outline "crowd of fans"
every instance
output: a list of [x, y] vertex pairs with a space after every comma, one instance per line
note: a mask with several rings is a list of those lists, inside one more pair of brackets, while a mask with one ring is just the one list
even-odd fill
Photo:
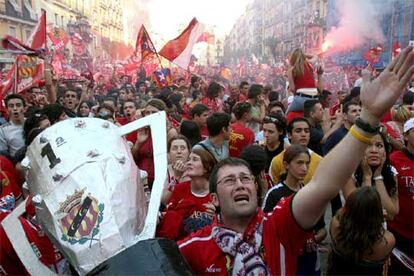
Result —
[[[166, 111], [169, 162], [156, 236], [176, 240], [180, 249], [195, 273], [232, 274], [283, 274], [320, 275], [321, 265], [318, 253], [323, 250], [329, 251], [328, 274], [379, 274], [384, 272], [395, 275], [413, 272], [398, 260], [390, 257], [394, 246], [413, 260], [414, 236], [413, 210], [414, 166], [414, 92], [409, 91], [413, 84], [411, 77], [400, 77], [397, 81], [380, 76], [372, 82], [381, 82], [380, 92], [358, 81], [350, 90], [330, 91], [324, 89], [324, 71], [322, 67], [314, 68], [300, 48], [292, 53], [286, 75], [269, 75], [277, 79], [265, 79], [259, 84], [248, 79], [227, 84], [197, 75], [176, 79], [174, 85], [158, 89], [151, 80], [140, 75], [134, 84], [131, 76], [125, 75], [107, 80], [101, 75], [94, 84], [84, 77], [68, 82], [46, 77], [45, 87], [34, 87], [22, 94], [9, 94], [4, 98], [5, 112], [0, 129], [0, 167], [1, 171], [0, 220], [4, 219], [27, 195], [27, 184], [20, 164], [30, 143], [45, 129], [66, 119], [77, 117], [94, 117], [122, 125], [157, 112]], [[38, 250], [41, 261], [59, 273], [59, 263], [65, 261], [34, 220], [35, 215], [28, 204], [26, 216], [20, 219], [31, 244]], [[136, 165], [147, 173], [150, 189], [154, 180], [153, 139], [150, 129], [144, 128], [125, 136]], [[24, 274], [25, 270], [0, 227], [0, 273]], [[381, 121], [380, 128], [373, 133], [361, 128], [368, 119], [362, 115], [364, 108], [377, 119]], [[412, 54], [404, 52], [397, 66], [407, 74], [413, 71], [403, 61], [412, 59]], [[325, 219], [324, 212], [331, 201], [332, 221]], [[248, 217], [248, 221], [241, 223], [236, 219]], [[370, 105], [373, 100], [382, 101], [376, 106]], [[328, 233], [332, 244], [327, 246]], [[371, 99], [362, 98], [365, 92]], [[384, 95], [392, 90], [394, 95]], [[281, 78], [285, 83], [279, 86]]]

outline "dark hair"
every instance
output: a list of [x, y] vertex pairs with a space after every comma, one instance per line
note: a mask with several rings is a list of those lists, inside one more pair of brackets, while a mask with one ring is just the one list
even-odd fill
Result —
[[287, 127], [287, 133], [292, 134], [292, 132], [294, 128], [294, 124], [298, 122], [306, 122], [310, 129], [310, 125], [308, 120], [302, 117], [297, 117], [293, 119], [292, 119], [289, 123]]
[[261, 146], [257, 145], [250, 145], [246, 147], [245, 147], [241, 153], [239, 157], [249, 163], [253, 176], [257, 176], [265, 169], [267, 160], [267, 156], [266, 152]]
[[106, 101], [112, 101], [115, 107], [117, 103], [116, 97], [110, 96], [106, 96], [105, 98], [104, 96], [102, 103]]
[[[310, 160], [311, 157], [309, 152], [307, 148], [301, 145], [297, 144], [291, 144], [285, 151], [283, 157], [283, 162], [285, 162], [289, 164], [291, 162], [298, 156], [303, 153], [307, 154]], [[281, 181], [286, 180], [288, 173], [288, 171], [287, 171], [279, 176]]]
[[48, 118], [44, 113], [40, 112], [36, 112], [27, 117], [27, 118], [24, 123], [23, 128], [23, 137], [25, 140], [25, 145], [29, 145], [32, 140], [33, 140], [35, 136], [29, 141], [28, 137], [33, 135], [29, 135], [35, 130], [33, 129], [39, 128], [41, 122], [45, 120], [48, 120]]
[[244, 87], [242, 86], [248, 85], [250, 84], [246, 81], [241, 81], [239, 85], [239, 89], [242, 89]]
[[191, 96], [192, 96], [193, 100], [196, 100], [199, 96], [201, 93], [201, 91], [197, 89], [194, 89]]
[[122, 104], [122, 108], [121, 108], [123, 112], [125, 103], [129, 102], [134, 104], [135, 108], [137, 108], [137, 105], [135, 101], [131, 99], [125, 99]]
[[298, 156], [303, 153], [307, 154], [309, 157], [310, 159], [310, 155], [309, 152], [307, 148], [301, 145], [295, 144], [293, 144], [286, 149], [283, 156], [283, 162], [285, 162], [289, 163], [295, 159]]
[[250, 87], [247, 95], [248, 99], [256, 99], [263, 91], [263, 86], [258, 84], [252, 84]]
[[216, 193], [217, 191], [217, 180], [218, 182], [217, 176], [218, 172], [222, 167], [227, 166], [244, 166], [248, 168], [251, 174], [252, 173], [253, 174], [249, 164], [245, 160], [238, 158], [229, 157], [229, 158], [224, 159], [217, 163], [211, 172], [209, 180], [209, 189], [210, 193]]
[[55, 104], [50, 104], [46, 106], [43, 110], [43, 112], [49, 119], [52, 125], [59, 121], [60, 116], [64, 113], [66, 113], [65, 108], [59, 104]]
[[287, 123], [285, 117], [284, 117], [280, 114], [270, 114], [263, 119], [263, 124], [274, 124], [276, 128], [280, 134], [279, 137], [279, 141], [282, 143], [286, 135], [286, 131]]
[[[389, 155], [392, 149], [391, 145], [388, 142], [386, 138], [382, 133], [378, 133], [383, 141], [386, 153], [386, 156], [384, 164], [382, 168], [381, 175], [383, 176], [384, 180], [384, 184], [387, 191], [387, 192], [391, 197], [395, 195], [397, 191], [397, 183], [396, 183], [394, 178], [394, 174], [392, 171], [392, 167], [389, 159]], [[363, 181], [363, 171], [361, 166], [360, 164], [355, 172], [356, 183], [354, 184], [358, 187], [361, 186]], [[370, 180], [373, 182], [373, 179]], [[374, 176], [373, 174], [372, 179]]]
[[238, 102], [233, 106], [232, 111], [234, 114], [236, 119], [239, 120], [242, 118], [245, 113], [250, 113], [252, 107], [250, 103], [248, 102]]
[[207, 118], [207, 128], [210, 136], [216, 136], [220, 134], [223, 128], [228, 128], [231, 120], [231, 116], [229, 114], [216, 112]]
[[172, 103], [175, 107], [177, 111], [179, 114], [183, 114], [184, 112], [179, 103], [183, 97], [184, 96], [180, 93], [174, 93], [170, 94], [168, 98], [169, 98]]
[[279, 100], [280, 94], [276, 91], [271, 91], [270, 93], [269, 91], [268, 98], [270, 102], [277, 101]]
[[67, 92], [72, 92], [76, 93], [76, 98], [79, 100], [81, 96], [81, 94], [79, 90], [77, 89], [66, 89], [65, 91], [64, 89], [63, 96], [65, 96]]
[[185, 120], [181, 122], [180, 129], [180, 134], [181, 134], [187, 138], [190, 141], [191, 147], [201, 141], [201, 137], [200, 130], [198, 126], [195, 122]]
[[5, 105], [7, 109], [8, 102], [13, 99], [18, 99], [22, 101], [24, 108], [26, 105], [26, 103], [24, 99], [21, 95], [17, 94], [9, 94], [11, 95], [7, 95], [4, 99]]
[[222, 87], [222, 86], [215, 82], [211, 82], [208, 87], [207, 90], [206, 96], [210, 99], [214, 99], [215, 98], [219, 95], [220, 90], [224, 89]]
[[189, 140], [183, 135], [182, 134], [178, 134], [177, 136], [172, 137], [168, 140], [167, 147], [167, 152], [170, 152], [171, 148], [172, 142], [176, 140], [184, 140], [187, 146], [189, 152], [191, 150], [191, 146]]
[[80, 117], [81, 115], [80, 111], [80, 107], [84, 104], [86, 104], [90, 110], [91, 108], [92, 110], [93, 104], [91, 101], [83, 101], [81, 102], [80, 102], [77, 112], [77, 116]]
[[199, 116], [203, 113], [207, 111], [209, 111], [209, 109], [206, 105], [202, 104], [197, 104], [190, 110], [191, 118], [194, 118], [195, 115]]
[[353, 87], [350, 92], [350, 93], [343, 101], [343, 102], [347, 102], [352, 100], [354, 98], [360, 95], [361, 88], [359, 87]]
[[267, 111], [268, 115], [269, 114], [271, 109], [276, 106], [280, 107], [283, 111], [285, 114], [286, 110], [285, 107], [282, 102], [278, 101], [271, 101], [268, 106]]
[[306, 100], [304, 103], [304, 117], [306, 118], [310, 117], [311, 112], [314, 112], [314, 108], [316, 104], [321, 103], [319, 100], [315, 99], [309, 99], [311, 100]]
[[414, 93], [409, 91], [405, 93], [402, 99], [402, 104], [407, 105], [413, 105], [414, 101]]
[[361, 106], [359, 104], [349, 101], [342, 101], [344, 102], [343, 107], [343, 113], [346, 114], [347, 114], [351, 105]]
[[338, 213], [339, 229], [337, 240], [335, 242], [340, 245], [341, 253], [346, 257], [355, 262], [361, 261], [365, 252], [369, 251], [372, 255], [372, 247], [377, 241], [383, 237], [385, 231], [382, 225], [384, 221], [381, 200], [379, 195], [375, 188], [366, 186], [364, 186], [353, 191], [348, 198], [343, 209]]
[[195, 148], [191, 150], [191, 152], [200, 156], [204, 169], [207, 171], [204, 176], [205, 176], [208, 180], [213, 169], [217, 163], [216, 159], [207, 151], [203, 149]]
[[186, 80], [182, 77], [178, 78], [177, 82], [185, 81]]
[[190, 81], [192, 87], [196, 81], [197, 82], [200, 78], [197, 76], [196, 75], [192, 75]]

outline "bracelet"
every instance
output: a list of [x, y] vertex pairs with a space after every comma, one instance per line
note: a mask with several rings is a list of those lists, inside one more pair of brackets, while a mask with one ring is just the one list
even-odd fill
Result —
[[352, 126], [349, 131], [350, 134], [354, 137], [361, 142], [366, 144], [370, 144], [370, 137], [365, 136], [356, 130], [355, 126]]
[[363, 118], [359, 117], [355, 120], [355, 125], [357, 126], [364, 131], [371, 134], [376, 134], [378, 133], [380, 129], [380, 125], [372, 126], [368, 123], [361, 119]]
[[382, 175], [380, 175], [373, 178], [374, 181], [380, 180], [383, 180], [384, 179]]

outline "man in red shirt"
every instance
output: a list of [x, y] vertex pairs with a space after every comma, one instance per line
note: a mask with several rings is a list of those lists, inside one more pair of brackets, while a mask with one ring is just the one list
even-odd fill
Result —
[[209, 135], [206, 122], [210, 112], [209, 108], [206, 105], [202, 104], [197, 104], [190, 110], [191, 120], [193, 121], [197, 124], [200, 130], [200, 132], [202, 140], [206, 139]]
[[[390, 156], [390, 160], [392, 164], [398, 172], [398, 187], [399, 213], [394, 218], [394, 220], [389, 222], [389, 227], [396, 239], [396, 247], [412, 258], [414, 257], [413, 249], [414, 250], [414, 200], [414, 118], [412, 118], [404, 124], [404, 138], [406, 141], [406, 147], [401, 151], [395, 151]], [[402, 274], [402, 270], [395, 273], [398, 274]]]
[[251, 117], [251, 109], [252, 107], [250, 103], [246, 102], [239, 102], [234, 105], [233, 109], [233, 113], [236, 118], [236, 122], [231, 125], [232, 130], [230, 135], [229, 146], [229, 153], [231, 157], [239, 157], [244, 148], [254, 143], [255, 139], [254, 132], [249, 128], [245, 125], [250, 121]]
[[212, 225], [202, 229], [179, 243], [180, 250], [195, 274], [246, 275], [292, 275], [296, 273], [297, 258], [300, 248], [306, 240], [306, 229], [311, 229], [323, 214], [328, 203], [351, 177], [361, 160], [372, 136], [378, 132], [380, 118], [397, 100], [414, 71], [412, 47], [408, 47], [372, 82], [369, 75], [364, 75], [364, 89], [360, 96], [363, 107], [359, 121], [342, 140], [321, 162], [311, 181], [296, 194], [284, 200], [274, 208], [272, 213], [264, 214], [259, 207], [256, 184], [248, 164], [243, 160], [231, 158], [220, 161], [213, 170], [210, 176], [210, 190], [216, 210], [220, 210]]

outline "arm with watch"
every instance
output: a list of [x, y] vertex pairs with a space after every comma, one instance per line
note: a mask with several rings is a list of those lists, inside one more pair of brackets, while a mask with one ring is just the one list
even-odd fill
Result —
[[363, 71], [363, 84], [360, 97], [362, 105], [362, 110], [359, 118], [349, 131], [342, 141], [323, 158], [318, 167], [309, 184], [300, 190], [293, 199], [292, 206], [292, 211], [296, 220], [302, 228], [309, 229], [314, 226], [319, 218], [324, 212], [327, 205], [332, 198], [336, 196], [339, 191], [351, 177], [359, 164], [371, 139], [379, 130], [379, 123], [380, 119], [393, 105], [404, 91], [406, 85], [410, 79], [414, 72], [414, 56], [413, 47], [407, 47], [387, 67], [376, 79], [371, 80], [371, 76], [369, 71]]

